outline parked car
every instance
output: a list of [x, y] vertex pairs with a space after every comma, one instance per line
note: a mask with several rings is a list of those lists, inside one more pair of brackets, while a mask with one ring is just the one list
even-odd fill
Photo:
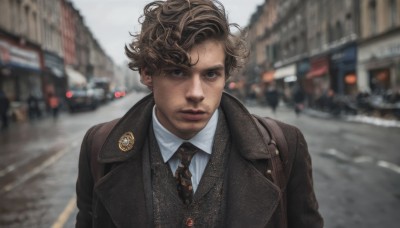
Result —
[[73, 112], [79, 109], [89, 109], [94, 110], [98, 107], [99, 101], [99, 99], [94, 89], [86, 87], [75, 87], [73, 88], [72, 88], [66, 92], [66, 102], [69, 108], [70, 112]]
[[110, 92], [110, 83], [109, 79], [99, 78], [93, 78], [90, 83], [90, 87], [94, 89], [96, 92], [96, 93], [100, 98], [100, 102], [103, 103], [107, 102], [109, 100], [113, 97], [109, 96]]

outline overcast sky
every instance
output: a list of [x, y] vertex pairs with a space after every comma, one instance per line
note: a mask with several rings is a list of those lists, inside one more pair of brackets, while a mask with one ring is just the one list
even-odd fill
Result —
[[[134, 32], [140, 29], [138, 19], [142, 12], [144, 6], [152, 0], [71, 0], [76, 8], [79, 10], [84, 18], [86, 24], [105, 51], [117, 64], [123, 64], [126, 59], [124, 52], [124, 45], [130, 42], [131, 38], [128, 32]], [[239, 25], [243, 27], [247, 25], [252, 14], [256, 11], [256, 7], [264, 2], [264, 0], [220, 0], [226, 9], [230, 22], [238, 23]]]

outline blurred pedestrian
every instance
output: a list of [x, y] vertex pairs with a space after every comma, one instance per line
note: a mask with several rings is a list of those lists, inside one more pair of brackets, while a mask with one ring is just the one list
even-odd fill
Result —
[[266, 91], [265, 93], [266, 99], [274, 114], [276, 113], [276, 110], [279, 103], [279, 93], [275, 86], [276, 85], [272, 85], [268, 86]]
[[0, 87], [0, 113], [2, 124], [1, 129], [7, 129], [9, 124], [8, 111], [10, 106], [10, 102], [8, 98], [2, 89]]
[[49, 106], [50, 106], [53, 118], [57, 118], [58, 117], [59, 107], [59, 98], [53, 93], [49, 93]]
[[30, 118], [32, 120], [36, 118], [39, 118], [40, 116], [39, 101], [37, 97], [31, 93], [27, 100], [28, 108], [29, 119]]
[[295, 85], [293, 89], [293, 97], [294, 107], [296, 115], [298, 117], [304, 108], [305, 94], [303, 90], [299, 85]]
[[[304, 137], [297, 128], [274, 120], [254, 116], [236, 99], [223, 91], [226, 81], [232, 72], [242, 66], [248, 52], [244, 38], [232, 33], [223, 7], [218, 1], [204, 0], [169, 0], [151, 2], [145, 7], [141, 33], [134, 36], [134, 40], [126, 49], [131, 69], [139, 71], [141, 80], [152, 92], [137, 103], [120, 119], [97, 125], [88, 130], [81, 147], [77, 185], [77, 205], [79, 210], [75, 227], [262, 227], [321, 228], [323, 223], [313, 189], [310, 158]], [[279, 150], [271, 139], [270, 134], [277, 139]]]

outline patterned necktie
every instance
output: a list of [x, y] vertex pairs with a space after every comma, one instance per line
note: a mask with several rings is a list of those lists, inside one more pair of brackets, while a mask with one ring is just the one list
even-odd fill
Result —
[[177, 188], [178, 194], [182, 200], [185, 205], [189, 205], [192, 201], [193, 195], [193, 188], [191, 179], [192, 175], [189, 170], [189, 166], [192, 158], [197, 151], [198, 149], [193, 145], [191, 143], [185, 142], [179, 147], [176, 153], [181, 162], [178, 167], [175, 173], [175, 177], [177, 184]]

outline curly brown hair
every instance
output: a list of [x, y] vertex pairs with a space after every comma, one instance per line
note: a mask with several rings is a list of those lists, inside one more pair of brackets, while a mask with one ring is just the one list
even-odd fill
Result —
[[[155, 1], [146, 5], [144, 9], [144, 14], [140, 17], [139, 21], [142, 25], [140, 33], [133, 35], [134, 39], [125, 50], [126, 54], [131, 61], [128, 66], [133, 70], [140, 70], [145, 68], [150, 75], [167, 66], [171, 66], [183, 68], [188, 68], [192, 66], [190, 61], [189, 50], [194, 46], [208, 39], [215, 39], [223, 43], [225, 51], [225, 70], [227, 78], [234, 70], [242, 67], [248, 55], [247, 45], [243, 36], [243, 32], [237, 24], [229, 22], [223, 5], [218, 0], [169, 0], [165, 1]], [[233, 34], [229, 28], [236, 27], [238, 31], [237, 35]]]

